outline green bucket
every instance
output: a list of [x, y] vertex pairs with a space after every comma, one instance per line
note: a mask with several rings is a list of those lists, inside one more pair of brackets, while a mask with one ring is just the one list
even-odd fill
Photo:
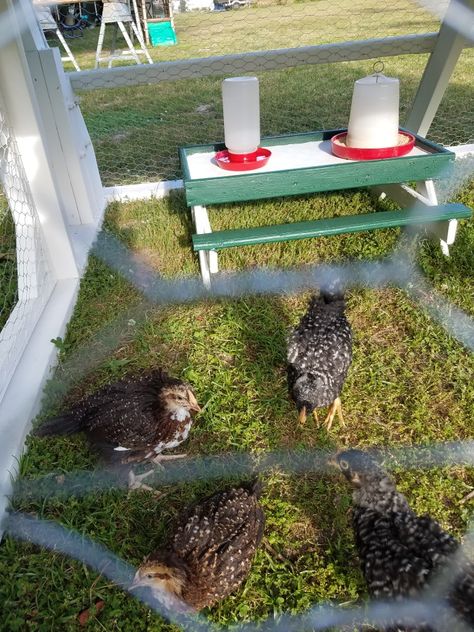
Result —
[[150, 22], [147, 23], [149, 35], [152, 46], [169, 45], [173, 45], [177, 43], [177, 39], [176, 34], [170, 21]]

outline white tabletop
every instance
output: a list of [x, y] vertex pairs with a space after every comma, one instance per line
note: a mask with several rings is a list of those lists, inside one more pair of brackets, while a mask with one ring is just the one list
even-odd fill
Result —
[[[226, 177], [236, 175], [271, 172], [328, 165], [353, 163], [358, 161], [351, 161], [334, 156], [331, 151], [331, 143], [329, 139], [325, 141], [314, 141], [273, 146], [270, 148], [272, 153], [266, 165], [253, 171], [232, 171], [224, 170], [215, 163], [215, 152], [192, 153], [187, 156], [187, 163], [191, 179]], [[426, 155], [428, 152], [415, 146], [405, 157], [421, 155]], [[369, 164], [371, 161], [363, 161]]]

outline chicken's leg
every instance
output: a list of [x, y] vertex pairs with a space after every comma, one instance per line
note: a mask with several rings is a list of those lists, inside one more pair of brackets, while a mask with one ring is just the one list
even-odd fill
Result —
[[341, 401], [338, 396], [334, 401], [329, 408], [327, 416], [324, 422], [328, 431], [331, 429], [334, 417], [337, 414], [341, 422], [341, 424], [345, 426], [345, 423], [343, 418]]
[[168, 455], [158, 454], [150, 461], [153, 463], [161, 466], [161, 462], [165, 461], [169, 461], [173, 460], [187, 457], [187, 456], [186, 452], [182, 454], [176, 454]]
[[128, 487], [130, 491], [139, 489], [154, 492], [152, 493], [158, 497], [162, 497], [163, 493], [146, 484], [142, 483], [143, 480], [155, 472], [155, 470], [150, 470], [144, 473], [140, 474], [135, 474], [131, 469], [128, 475]]
[[299, 413], [298, 419], [300, 424], [303, 425], [305, 424], [306, 420], [306, 408], [307, 407], [303, 406]]

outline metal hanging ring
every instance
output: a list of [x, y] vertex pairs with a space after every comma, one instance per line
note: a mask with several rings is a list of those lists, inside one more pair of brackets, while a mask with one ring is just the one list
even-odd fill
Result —
[[379, 74], [383, 72], [385, 65], [384, 67], [384, 62], [380, 60], [377, 60], [373, 65], [373, 69], [376, 74]]

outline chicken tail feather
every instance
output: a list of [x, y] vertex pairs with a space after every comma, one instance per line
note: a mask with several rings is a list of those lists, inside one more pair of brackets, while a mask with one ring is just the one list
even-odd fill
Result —
[[35, 436], [41, 437], [55, 435], [69, 435], [82, 431], [82, 418], [78, 415], [64, 414], [47, 421], [35, 429], [32, 434]]

